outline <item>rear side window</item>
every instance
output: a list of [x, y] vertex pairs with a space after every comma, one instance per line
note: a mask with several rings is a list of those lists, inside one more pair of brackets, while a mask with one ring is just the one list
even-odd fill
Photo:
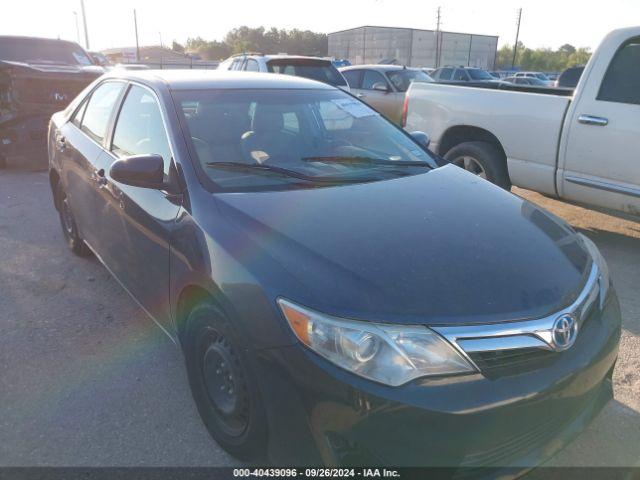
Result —
[[124, 85], [120, 82], [108, 82], [101, 85], [92, 93], [82, 119], [81, 130], [97, 142], [101, 143], [105, 136], [108, 124], [115, 105], [123, 89]]
[[85, 99], [82, 103], [80, 107], [78, 108], [73, 116], [72, 121], [73, 124], [80, 128], [83, 119], [84, 113], [87, 107], [88, 101]]
[[171, 159], [171, 153], [159, 106], [153, 94], [142, 87], [132, 86], [124, 101], [115, 127], [111, 150], [119, 157], [144, 154], [158, 154], [163, 157], [166, 173]]
[[453, 69], [449, 68], [444, 68], [440, 71], [439, 75], [439, 79], [444, 80], [450, 80], [453, 72]]
[[597, 100], [640, 105], [640, 36], [624, 44], [618, 51], [611, 62], [603, 80]]
[[347, 82], [337, 69], [328, 61], [309, 59], [297, 59], [279, 59], [269, 61], [267, 65], [268, 71], [272, 73], [278, 73], [292, 75], [307, 78], [336, 86], [346, 86]]
[[350, 87], [355, 89], [360, 88], [361, 70], [349, 70], [347, 71], [343, 71], [342, 74]]
[[460, 81], [464, 81], [468, 80], [468, 77], [466, 71], [462, 69], [457, 69], [455, 72], [453, 79], [454, 80]]
[[243, 57], [234, 59], [231, 65], [230, 70], [240, 70], [244, 59]]
[[245, 67], [246, 72], [247, 71], [253, 71], [257, 72], [260, 71], [258, 62], [254, 59], [251, 58], [247, 60]]

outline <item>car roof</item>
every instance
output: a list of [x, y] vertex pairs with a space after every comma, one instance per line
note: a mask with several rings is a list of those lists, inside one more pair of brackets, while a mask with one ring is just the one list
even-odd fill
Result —
[[320, 82], [300, 77], [270, 73], [206, 70], [112, 70], [103, 77], [137, 81], [153, 86], [165, 85], [172, 90], [240, 89], [337, 89], [333, 86]]
[[412, 70], [422, 70], [421, 68], [407, 67], [400, 65], [393, 65], [381, 64], [383, 65], [375, 64], [367, 64], [363, 65], [355, 65], [342, 67], [339, 69], [341, 72], [346, 71], [358, 69], [373, 69], [383, 71]]
[[305, 59], [317, 61], [324, 61], [328, 63], [332, 63], [330, 59], [324, 57], [310, 56], [300, 55], [278, 54], [265, 54], [254, 52], [249, 52], [245, 53], [234, 54], [231, 58], [252, 57], [263, 58], [266, 60], [282, 59], [286, 59], [305, 60]]
[[76, 46], [80, 46], [75, 42], [71, 41], [57, 38], [35, 37], [31, 36], [9, 35], [0, 35], [0, 41], [7, 40], [17, 40], [31, 42], [43, 42], [62, 43]]

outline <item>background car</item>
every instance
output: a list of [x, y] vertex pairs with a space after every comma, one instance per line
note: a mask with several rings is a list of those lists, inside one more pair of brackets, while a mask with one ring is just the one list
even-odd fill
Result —
[[504, 82], [506, 82], [518, 85], [526, 85], [544, 87], [548, 87], [549, 83], [542, 80], [536, 77], [520, 77], [514, 76], [512, 77], [508, 77], [503, 79]]
[[499, 80], [497, 79], [485, 70], [472, 67], [441, 67], [434, 71], [431, 76], [435, 82], [442, 83], [464, 83], [469, 85], [473, 85], [491, 83], [499, 83]]
[[571, 67], [562, 72], [556, 81], [555, 86], [559, 88], [576, 88], [577, 85], [585, 69], [585, 66], [574, 66], [576, 67]]
[[421, 69], [394, 65], [357, 65], [359, 66], [345, 67], [340, 70], [348, 82], [352, 93], [384, 115], [396, 124], [400, 124], [405, 94], [412, 82], [433, 82], [432, 78]]
[[543, 82], [544, 82], [545, 86], [553, 86], [553, 82], [542, 72], [518, 72], [513, 75], [517, 78], [536, 78]]
[[65, 108], [78, 93], [104, 72], [102, 67], [95, 65], [90, 55], [79, 45], [73, 42], [42, 38], [14, 36], [0, 36], [0, 168], [4, 168], [9, 160], [43, 168], [46, 164], [46, 134], [50, 117], [55, 112]]
[[348, 90], [348, 84], [330, 59], [317, 57], [286, 55], [267, 55], [259, 53], [241, 53], [233, 56], [224, 61], [218, 66], [218, 70], [244, 71], [277, 73], [298, 76], [315, 80]]

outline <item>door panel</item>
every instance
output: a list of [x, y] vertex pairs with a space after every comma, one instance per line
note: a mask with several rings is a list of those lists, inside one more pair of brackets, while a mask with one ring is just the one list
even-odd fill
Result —
[[[567, 135], [559, 178], [560, 195], [568, 199], [636, 214], [640, 214], [640, 93], [640, 38], [622, 45], [609, 65], [602, 65], [603, 60], [597, 59], [588, 79], [604, 78], [601, 84], [591, 81], [573, 107], [566, 127]], [[612, 53], [606, 57], [611, 58]]]
[[[124, 185], [112, 179], [108, 174], [109, 166], [104, 166], [107, 173], [103, 221], [103, 259], [113, 273], [146, 310], [158, 321], [165, 330], [171, 331], [169, 308], [169, 241], [180, 206], [175, 198], [161, 191]], [[133, 85], [125, 98], [114, 128], [112, 151], [105, 153], [105, 163], [111, 164], [116, 159], [139, 154], [161, 154], [165, 162], [165, 174], [169, 175], [172, 162], [172, 153], [157, 99], [152, 92], [142, 87]]]
[[101, 181], [96, 174], [100, 169], [98, 160], [103, 151], [102, 143], [112, 116], [114, 107], [124, 87], [123, 82], [106, 82], [98, 87], [91, 95], [86, 108], [81, 108], [78, 113], [83, 114], [82, 118], [74, 118], [62, 127], [60, 133], [64, 138], [63, 161], [63, 172], [64, 182], [70, 203], [80, 234], [93, 249], [99, 244], [100, 229], [101, 223], [99, 214]]
[[[380, 113], [392, 121], [398, 123], [400, 122], [402, 106], [404, 99], [404, 95], [393, 91], [388, 81], [381, 73], [374, 70], [365, 70], [362, 79], [362, 86], [359, 97]], [[386, 92], [373, 89], [375, 84], [383, 84], [390, 90]]]

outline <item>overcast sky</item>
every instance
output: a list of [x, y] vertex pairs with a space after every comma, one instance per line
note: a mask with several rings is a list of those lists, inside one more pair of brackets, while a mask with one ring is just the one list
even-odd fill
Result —
[[[565, 43], [595, 48], [605, 34], [615, 28], [640, 24], [640, 0], [609, 0], [602, 2], [565, 0], [360, 0], [229, 0], [171, 0], [85, 0], [91, 50], [135, 45], [132, 9], [137, 8], [140, 45], [160, 44], [160, 34], [165, 45], [174, 40], [183, 42], [190, 37], [200, 36], [208, 40], [221, 39], [228, 30], [240, 25], [306, 29], [327, 33], [363, 25], [393, 26], [435, 29], [437, 7], [442, 6], [442, 30], [498, 35], [500, 45], [513, 42], [516, 30], [517, 8], [523, 7], [521, 39], [529, 47], [557, 47]], [[78, 14], [81, 38], [83, 34], [80, 13], [80, 0], [3, 0], [0, 33], [52, 37], [76, 40], [75, 10]]]

